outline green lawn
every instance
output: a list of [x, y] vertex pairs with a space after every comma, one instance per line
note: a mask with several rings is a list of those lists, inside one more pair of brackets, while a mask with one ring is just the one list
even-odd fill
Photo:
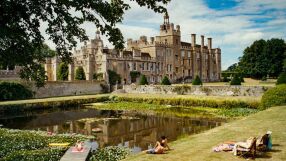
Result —
[[46, 102], [44, 103], [51, 102], [56, 102], [72, 100], [89, 99], [93, 98], [97, 98], [103, 96], [109, 96], [109, 94], [99, 94], [95, 95], [89, 95], [75, 96], [71, 96], [55, 97], [48, 98], [36, 99], [19, 100], [11, 101], [4, 101], [0, 102], [0, 106], [3, 105], [13, 105], [28, 104], [37, 103], [41, 103]]
[[223, 160], [228, 161], [233, 161], [246, 160], [233, 155], [231, 153], [223, 152], [218, 153], [212, 152], [212, 147], [221, 143], [225, 141], [231, 140], [238, 141], [242, 141], [246, 139], [251, 136], [257, 136], [263, 134], [268, 130], [272, 130], [273, 146], [273, 150], [269, 152], [261, 154], [257, 156], [256, 160], [273, 161], [281, 161], [286, 160], [286, 119], [285, 115], [286, 111], [286, 106], [282, 106], [278, 107], [273, 107], [269, 109], [252, 115], [239, 120], [224, 124], [220, 127], [212, 129], [203, 133], [190, 136], [178, 140], [174, 142], [170, 143], [171, 148], [175, 148], [167, 154], [159, 155], [149, 155], [145, 154], [133, 155], [129, 156], [126, 160], [144, 160], [149, 161], [149, 160], [180, 161], [219, 161]]

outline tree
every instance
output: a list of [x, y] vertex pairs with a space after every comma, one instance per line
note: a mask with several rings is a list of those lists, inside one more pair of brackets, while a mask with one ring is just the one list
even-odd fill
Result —
[[161, 85], [171, 85], [171, 83], [167, 76], [164, 76], [164, 77], [161, 82]]
[[135, 83], [137, 78], [139, 77], [141, 73], [137, 71], [130, 71], [131, 83]]
[[241, 79], [237, 74], [235, 75], [234, 76], [231, 81], [230, 84], [231, 85], [241, 85]]
[[76, 70], [75, 79], [78, 80], [86, 80], [85, 72], [84, 71], [83, 67], [79, 66]]
[[141, 75], [139, 83], [139, 85], [148, 85], [148, 83], [147, 79], [145, 75]]
[[282, 84], [286, 84], [286, 72], [282, 72], [279, 76], [277, 80], [277, 84], [276, 82], [277, 85]]
[[[121, 32], [117, 26], [117, 24], [122, 22], [124, 13], [130, 8], [128, 1], [122, 0], [112, 0], [108, 1], [100, 0], [86, 0], [82, 1], [74, 0], [53, 1], [47, 0], [27, 0], [23, 1], [19, 0], [0, 0], [0, 32], [0, 60], [4, 62], [9, 62], [15, 65], [24, 66], [23, 70], [21, 71], [23, 78], [35, 80], [35, 75], [41, 66], [38, 65], [45, 61], [45, 54], [34, 52], [43, 48], [44, 37], [39, 28], [46, 25], [45, 31], [49, 38], [56, 46], [57, 55], [65, 62], [69, 63], [71, 60], [71, 55], [70, 50], [75, 47], [77, 43], [76, 38], [82, 42], [88, 40], [88, 38], [82, 24], [86, 22], [92, 22], [99, 29], [101, 33], [107, 36], [109, 41], [118, 49], [122, 49], [124, 46], [124, 39]], [[146, 7], [158, 13], [165, 13], [168, 11], [162, 6], [171, 1], [169, 0], [152, 0], [148, 1], [142, 0], [136, 0], [134, 1], [142, 7]], [[45, 75], [39, 75], [43, 77]]]
[[121, 76], [114, 71], [110, 70], [108, 70], [109, 81], [110, 85], [116, 85], [117, 83], [120, 84], [121, 82]]
[[57, 72], [57, 79], [60, 80], [64, 80], [62, 81], [68, 80], [69, 70], [69, 68], [67, 64], [63, 62], [61, 64], [60, 62], [59, 68]]
[[246, 76], [258, 79], [260, 79], [263, 77], [267, 77], [268, 74], [271, 77], [278, 77], [279, 73], [283, 72], [283, 61], [285, 61], [286, 57], [286, 45], [283, 39], [272, 39], [270, 40], [259, 40], [254, 42], [251, 46], [246, 48], [244, 51], [243, 55], [239, 60], [238, 66], [237, 68], [241, 71], [237, 71], [240, 72]]
[[202, 85], [203, 84], [199, 76], [197, 74], [195, 78], [192, 82], [192, 85]]

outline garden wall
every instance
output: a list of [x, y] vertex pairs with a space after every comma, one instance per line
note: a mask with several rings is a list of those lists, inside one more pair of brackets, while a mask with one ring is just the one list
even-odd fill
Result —
[[32, 89], [35, 93], [35, 98], [55, 97], [60, 96], [82, 95], [95, 94], [103, 93], [102, 92], [101, 82], [92, 82], [84, 81], [81, 81], [77, 82], [47, 82], [47, 84], [43, 87], [40, 88], [32, 87]]
[[265, 91], [273, 87], [263, 86], [189, 86], [185, 85], [181, 86], [170, 86], [150, 85], [125, 85], [123, 88], [124, 92], [129, 93], [135, 94], [139, 93], [146, 94], [176, 94], [180, 95], [184, 94], [187, 95], [218, 96], [262, 96]]

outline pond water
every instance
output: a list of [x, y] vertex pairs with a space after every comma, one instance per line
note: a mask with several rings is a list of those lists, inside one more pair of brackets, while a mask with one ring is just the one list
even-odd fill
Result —
[[46, 111], [30, 112], [23, 115], [0, 116], [0, 123], [6, 128], [18, 129], [39, 130], [55, 133], [75, 133], [79, 134], [92, 135], [96, 136], [96, 141], [93, 148], [111, 146], [120, 146], [129, 147], [134, 153], [150, 148], [162, 135], [167, 136], [169, 141], [173, 141], [183, 136], [198, 133], [221, 125], [225, 120], [213, 118], [193, 117], [180, 117], [170, 114], [160, 114], [152, 112], [143, 113], [136, 111], [108, 110], [89, 109], [80, 107], [69, 109], [70, 110], [57, 109]]

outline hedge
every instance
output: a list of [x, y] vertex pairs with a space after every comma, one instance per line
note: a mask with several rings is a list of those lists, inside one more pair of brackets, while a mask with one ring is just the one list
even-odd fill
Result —
[[0, 101], [13, 100], [26, 99], [34, 97], [32, 91], [28, 89], [22, 85], [18, 83], [8, 82], [1, 82], [0, 85]]

